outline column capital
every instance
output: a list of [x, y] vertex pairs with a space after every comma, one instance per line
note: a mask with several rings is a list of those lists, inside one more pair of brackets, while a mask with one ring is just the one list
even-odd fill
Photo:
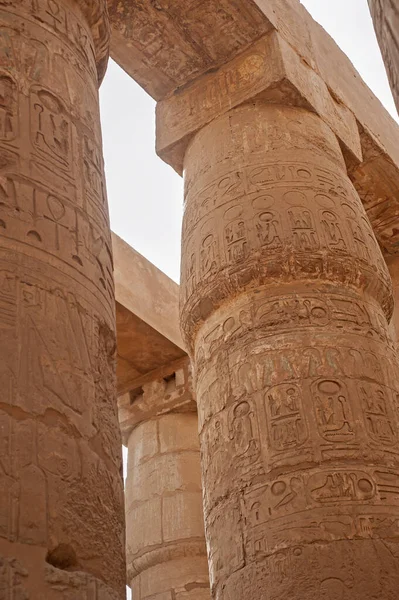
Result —
[[197, 132], [208, 123], [240, 105], [255, 100], [263, 100], [270, 103], [276, 103], [307, 108], [319, 115], [335, 134], [345, 151], [357, 161], [362, 161], [362, 153], [358, 128], [354, 114], [333, 96], [325, 82], [276, 31], [272, 31], [253, 44], [244, 52], [222, 66], [217, 70], [204, 76], [185, 87], [176, 91], [157, 105], [157, 153], [179, 173], [183, 172], [184, 155], [190, 141]]
[[197, 412], [193, 392], [190, 358], [186, 357], [164, 369], [152, 378], [147, 376], [137, 380], [137, 385], [130, 391], [119, 397], [118, 401], [119, 419], [123, 443], [127, 445], [130, 434], [137, 425], [145, 421], [170, 413], [178, 413]]

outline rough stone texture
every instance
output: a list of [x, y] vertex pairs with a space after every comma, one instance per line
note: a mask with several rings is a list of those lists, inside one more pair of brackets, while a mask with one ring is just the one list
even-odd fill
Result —
[[213, 598], [220, 600], [263, 600], [266, 596], [278, 600], [367, 600], [396, 598], [399, 582], [399, 477], [398, 364], [387, 322], [392, 312], [392, 290], [387, 268], [360, 200], [347, 175], [344, 160], [335, 135], [319, 117], [303, 109], [253, 102], [230, 111], [203, 128], [191, 141], [185, 157], [185, 209], [183, 231], [181, 316], [186, 345], [194, 355], [205, 505], [205, 523]]
[[379, 42], [386, 67], [387, 72], [398, 111], [399, 111], [399, 6], [396, 0], [368, 0], [377, 36]]
[[134, 2], [122, 0], [108, 0], [109, 15], [112, 26], [111, 51], [114, 59], [151, 95], [157, 100], [209, 70], [217, 68], [248, 46], [260, 36], [270, 30], [270, 24], [256, 5], [251, 1], [244, 6], [242, 0], [138, 0]]
[[[319, 24], [314, 21], [299, 0], [201, 0], [138, 0], [108, 0], [112, 30], [111, 50], [113, 58], [142, 86], [157, 100], [169, 99], [172, 106], [178, 105], [185, 87], [191, 87], [193, 108], [184, 136], [190, 136], [204, 124], [203, 120], [210, 111], [222, 113], [230, 110], [229, 99], [236, 106], [251, 97], [249, 87], [269, 86], [269, 101], [288, 103], [311, 108], [327, 121], [341, 142], [350, 177], [364, 205], [378, 240], [386, 254], [396, 254], [399, 244], [399, 128], [361, 78], [348, 58]], [[166, 154], [161, 132], [158, 141], [160, 154], [180, 173], [186, 139], [178, 139]], [[270, 40], [271, 31], [278, 34], [280, 59], [275, 64], [269, 54], [250, 52]], [[164, 118], [159, 118], [158, 129], [162, 131]], [[228, 69], [237, 63], [239, 69]], [[208, 90], [201, 86], [206, 80]], [[199, 122], [195, 123], [197, 109]]]
[[205, 76], [157, 104], [157, 153], [182, 174], [184, 155], [190, 140], [195, 132], [218, 116], [252, 98], [259, 98], [272, 103], [282, 103], [310, 108], [327, 122], [349, 154], [358, 162], [362, 159], [361, 143], [357, 123], [353, 113], [342, 104], [335, 101], [323, 79], [307, 66], [291, 46], [277, 32], [273, 31], [237, 57], [223, 65], [217, 72]]
[[128, 583], [132, 586], [134, 600], [205, 600], [209, 598], [209, 582], [204, 531], [197, 414], [192, 392], [189, 362], [187, 358], [184, 366], [165, 377], [143, 385], [141, 390], [134, 390], [119, 400], [121, 429], [128, 448], [128, 464], [126, 485], [127, 563]]
[[392, 282], [393, 289], [394, 305], [393, 315], [390, 324], [390, 333], [397, 345], [399, 341], [399, 256], [388, 256], [386, 259], [387, 264], [390, 274]]
[[117, 335], [117, 380], [118, 396], [142, 385], [143, 381], [154, 379], [157, 375], [162, 376], [161, 372], [170, 370], [170, 365], [187, 357], [180, 332], [178, 309], [178, 294], [179, 286], [120, 238], [113, 233], [112, 239], [115, 267], [114, 271], [115, 283]]
[[143, 256], [132, 248], [122, 239], [113, 233], [112, 240], [115, 268], [114, 267], [115, 293], [117, 302], [123, 306], [158, 333], [184, 351], [184, 345], [181, 337], [178, 308], [179, 286]]
[[98, 73], [104, 71], [108, 34], [103, 3], [47, 0], [0, 0], [0, 341], [0, 598], [114, 600], [124, 598], [124, 531], [120, 441], [116, 411], [114, 365], [115, 344], [114, 299], [111, 245], [103, 170], [98, 102]]

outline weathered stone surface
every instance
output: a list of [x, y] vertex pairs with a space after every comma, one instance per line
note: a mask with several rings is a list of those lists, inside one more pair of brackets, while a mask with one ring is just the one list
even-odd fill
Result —
[[233, 60], [225, 64], [216, 72], [205, 76], [157, 104], [157, 152], [161, 158], [170, 164], [182, 175], [184, 155], [190, 140], [196, 131], [215, 118], [227, 112], [231, 109], [249, 100], [261, 98], [272, 103], [282, 103], [310, 108], [320, 115], [333, 130], [343, 145], [353, 156], [357, 163], [362, 160], [362, 156], [359, 133], [355, 116], [342, 104], [335, 101], [326, 85], [319, 75], [308, 66], [285, 40], [277, 32], [271, 32]]
[[[167, 135], [169, 124], [162, 119], [158, 121], [158, 147], [161, 155], [181, 173], [183, 153], [189, 138], [199, 126], [229, 109], [229, 99], [234, 107], [252, 97], [250, 90], [269, 89], [269, 100], [313, 108], [330, 126], [341, 141], [351, 178], [365, 206], [378, 240], [386, 253], [396, 254], [399, 243], [399, 229], [395, 225], [399, 218], [399, 128], [363, 81], [347, 57], [320, 25], [316, 23], [298, 0], [237, 0], [216, 5], [212, 0], [196, 2], [142, 0], [133, 3], [126, 0], [108, 0], [112, 29], [113, 58], [158, 101], [169, 97], [168, 106], [181, 106], [184, 88], [189, 86], [193, 93], [191, 99], [184, 109], [182, 123]], [[280, 58], [276, 60], [276, 48], [268, 54], [257, 53], [251, 59], [251, 49], [257, 48], [259, 38], [272, 39], [267, 37], [271, 31], [278, 32]], [[208, 55], [206, 48], [217, 48]], [[184, 137], [178, 138], [179, 128]], [[237, 69], [229, 70], [235, 64]]]
[[394, 307], [392, 319], [390, 323], [390, 333], [397, 345], [399, 341], [399, 256], [387, 256], [386, 259], [387, 264], [390, 274], [392, 282], [394, 302]]
[[396, 105], [399, 112], [399, 7], [396, 0], [368, 0], [369, 5], [373, 20], [376, 33], [381, 49]]
[[179, 292], [179, 286], [161, 271], [114, 233], [112, 233], [112, 243], [114, 258], [114, 264], [115, 294], [117, 302], [123, 306], [133, 314], [179, 348], [184, 349], [180, 331], [178, 308]]
[[114, 599], [124, 597], [124, 530], [120, 440], [116, 410], [114, 361], [115, 347], [114, 300], [111, 245], [102, 160], [97, 67], [105, 67], [95, 62], [107, 45], [106, 17], [103, 4], [42, 0], [0, 1], [0, 16], [0, 342], [0, 597], [23, 599]]
[[113, 247], [115, 267], [114, 271], [115, 281], [117, 338], [117, 378], [118, 396], [140, 386], [150, 373], [150, 380], [154, 378], [154, 371], [160, 374], [166, 369], [165, 376], [170, 373], [170, 365], [186, 357], [178, 320], [178, 292], [179, 286], [120, 238], [113, 233]]
[[112, 26], [111, 51], [115, 61], [152, 96], [158, 100], [182, 85], [207, 71], [218, 67], [243, 50], [264, 33], [270, 30], [270, 25], [254, 3], [248, 1], [244, 7], [241, 0], [191, 0], [182, 2], [173, 0], [138, 0], [134, 1], [108, 0], [109, 13]]
[[183, 229], [181, 315], [186, 344], [194, 358], [202, 458], [206, 530], [213, 597], [219, 600], [260, 600], [266, 597], [297, 600], [395, 598], [399, 582], [398, 522], [399, 480], [398, 360], [387, 324], [392, 312], [392, 290], [388, 271], [361, 202], [348, 177], [341, 149], [330, 128], [319, 117], [303, 109], [251, 102], [214, 120], [193, 137], [185, 156], [185, 211]]
[[127, 555], [128, 582], [132, 589], [135, 600], [153, 599], [178, 600], [204, 600], [209, 597], [209, 582], [204, 531], [197, 414], [192, 392], [189, 362], [186, 358], [186, 364], [166, 377], [146, 383], [140, 390], [135, 390], [119, 399], [119, 412], [124, 441], [128, 446], [128, 464], [126, 484]]

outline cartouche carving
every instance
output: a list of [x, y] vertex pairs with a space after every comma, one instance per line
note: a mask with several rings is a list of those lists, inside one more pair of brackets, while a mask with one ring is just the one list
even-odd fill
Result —
[[[0, 431], [0, 588], [9, 598], [72, 598], [115, 599], [124, 597], [123, 500], [120, 441], [116, 411], [114, 359], [116, 350], [111, 246], [102, 157], [98, 99], [98, 81], [95, 55], [102, 54], [100, 70], [105, 66], [107, 31], [103, 2], [59, 0], [23, 0], [15, 2], [0, 0]], [[63, 572], [64, 567], [79, 573]], [[105, 556], [104, 548], [113, 549]]]
[[[219, 600], [262, 599], [266, 593], [275, 598], [334, 598], [364, 600], [364, 582], [382, 597], [393, 595], [397, 585], [396, 539], [399, 533], [398, 489], [399, 447], [399, 364], [387, 326], [392, 310], [392, 290], [388, 271], [359, 198], [348, 179], [340, 148], [334, 135], [318, 117], [301, 109], [255, 103], [231, 111], [203, 128], [191, 142], [185, 157], [185, 190], [181, 306], [183, 333], [194, 358], [202, 458], [205, 514], [213, 596]], [[392, 570], [384, 570], [384, 544], [392, 544]]]

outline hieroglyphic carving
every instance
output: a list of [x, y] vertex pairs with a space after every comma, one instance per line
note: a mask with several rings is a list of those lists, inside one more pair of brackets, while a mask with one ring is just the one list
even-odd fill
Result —
[[40, 151], [56, 161], [61, 168], [69, 170], [72, 162], [71, 149], [71, 123], [60, 100], [53, 94], [47, 90], [33, 87], [31, 91], [31, 109], [32, 127], [31, 132], [33, 145]]
[[268, 389], [264, 397], [265, 402], [266, 418], [268, 426], [270, 445], [277, 451], [287, 450], [299, 447], [305, 442], [308, 436], [306, 421], [303, 412], [303, 406], [301, 396], [301, 391], [298, 386], [287, 384], [282, 384]]
[[96, 281], [100, 292], [105, 293], [109, 299], [112, 288], [112, 257], [107, 233], [99, 229], [95, 223], [90, 223], [87, 214], [50, 189], [29, 180], [17, 178], [14, 174], [4, 175], [0, 181], [0, 216], [3, 222], [4, 236], [19, 240], [24, 243], [29, 237], [35, 246], [46, 250], [72, 265], [82, 267], [82, 273], [92, 280]]
[[0, 598], [7, 600], [30, 600], [30, 595], [25, 586], [25, 582], [28, 575], [28, 572], [18, 560], [14, 558], [12, 559], [0, 556]]
[[11, 78], [3, 74], [0, 78], [0, 141], [12, 141], [18, 134], [18, 107], [17, 88], [16, 84]]
[[[207, 285], [207, 279], [214, 278], [215, 270], [204, 271], [196, 257], [196, 248], [216, 249], [225, 247], [217, 269], [221, 276], [238, 262], [232, 252], [239, 252], [242, 259], [253, 256], [260, 250], [265, 253], [265, 263], [271, 272], [283, 274], [289, 267], [293, 278], [303, 271], [315, 278], [320, 272], [333, 269], [338, 271], [347, 270], [346, 279], [356, 280], [358, 271], [352, 267], [353, 260], [344, 267], [338, 257], [349, 256], [360, 261], [365, 272], [364, 283], [374, 295], [378, 291], [374, 282], [376, 269], [383, 286], [388, 286], [388, 274], [370, 225], [362, 214], [362, 207], [351, 186], [340, 183], [332, 170], [316, 168], [309, 163], [297, 164], [280, 165], [266, 164], [254, 168], [250, 167], [225, 175], [202, 190], [190, 189], [184, 221], [185, 237], [185, 252], [192, 257], [189, 274], [182, 273], [183, 281], [189, 278], [202, 287]], [[235, 202], [245, 195], [250, 201], [244, 210]], [[295, 253], [295, 269], [290, 266], [290, 252]], [[211, 223], [220, 222], [224, 224], [223, 232]], [[296, 185], [297, 191], [285, 191], [291, 185]], [[211, 208], [214, 221], [208, 219]], [[284, 259], [276, 263], [282, 251]], [[324, 250], [330, 251], [328, 262]], [[213, 227], [212, 234], [208, 233], [209, 227]], [[191, 214], [191, 204], [194, 208]]]
[[398, 440], [394, 416], [387, 400], [387, 392], [382, 388], [366, 382], [359, 384], [359, 394], [367, 431], [371, 439], [380, 444], [395, 445]]
[[45, 591], [46, 597], [56, 600], [60, 599], [65, 600], [71, 600], [78, 597], [84, 600], [119, 600], [119, 594], [102, 581], [82, 572], [70, 572], [57, 568], [55, 568], [50, 565], [46, 565], [44, 573]]
[[[392, 305], [392, 290], [384, 262], [360, 201], [347, 178], [337, 140], [319, 119], [302, 110], [256, 103], [234, 110], [205, 127], [192, 141], [185, 156], [186, 198], [183, 231], [182, 300], [181, 314], [186, 342], [194, 354], [203, 466], [205, 520], [209, 542], [210, 565], [215, 597], [238, 600], [250, 596], [259, 600], [266, 589], [272, 597], [327, 598], [350, 590], [351, 598], [364, 598], [359, 576], [362, 568], [359, 543], [397, 539], [399, 522], [398, 502], [399, 436], [399, 364], [387, 327]], [[204, 239], [213, 240], [212, 269], [201, 270], [201, 250]], [[256, 148], [250, 143], [254, 130], [271, 132]], [[351, 564], [353, 578], [342, 574], [342, 552]], [[394, 595], [396, 578], [388, 577], [384, 588]], [[371, 578], [377, 590], [384, 578], [379, 570]], [[300, 587], [304, 572], [308, 588]], [[241, 567], [240, 557], [245, 555], [245, 568]], [[295, 564], [295, 575], [288, 567]]]
[[336, 379], [321, 379], [313, 384], [312, 389], [313, 401], [316, 408], [317, 421], [320, 435], [329, 442], [350, 442], [355, 437], [353, 415], [350, 407], [348, 390], [343, 382]]
[[94, 59], [94, 53], [93, 40], [88, 26], [72, 11], [66, 8], [62, 1], [58, 0], [19, 0], [18, 5], [10, 1], [9, 11], [14, 9], [16, 16], [20, 16], [22, 11], [41, 25], [45, 24], [56, 34], [59, 39], [63, 39], [64, 45], [72, 49], [77, 56], [81, 59], [83, 67], [94, 77], [96, 73], [96, 69]]
[[[28, 590], [32, 589], [31, 573], [35, 572], [35, 595], [51, 599], [81, 597], [90, 600], [122, 597], [125, 580], [123, 553], [123, 502], [120, 476], [121, 458], [115, 400], [114, 358], [115, 354], [113, 268], [101, 148], [95, 55], [108, 34], [99, 4], [83, 13], [83, 6], [67, 0], [23, 0], [11, 3], [0, 2], [0, 231], [1, 251], [0, 282], [0, 448], [0, 544], [15, 545], [15, 554], [29, 573]], [[58, 547], [69, 549], [68, 568], [79, 566], [85, 579], [106, 578], [111, 588], [108, 593], [96, 581], [77, 585], [78, 575], [46, 584], [43, 570], [46, 553], [56, 556]], [[21, 590], [11, 588], [7, 598], [25, 598]], [[114, 548], [106, 561], [102, 549], [106, 546]], [[96, 19], [95, 38], [90, 30]]]

